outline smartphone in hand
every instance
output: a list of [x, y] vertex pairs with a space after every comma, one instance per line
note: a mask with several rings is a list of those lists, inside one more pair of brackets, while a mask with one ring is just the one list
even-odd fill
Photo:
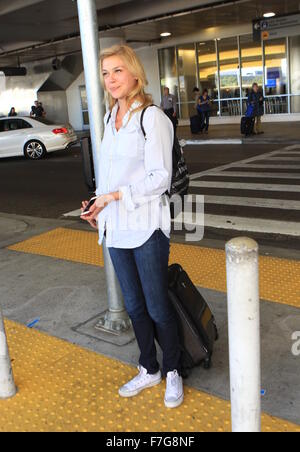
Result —
[[85, 207], [84, 211], [81, 214], [81, 216], [88, 215], [90, 214], [90, 210], [89, 210], [91, 207], [95, 202], [97, 198], [97, 196], [96, 196], [92, 198], [91, 198], [88, 203], [89, 204]]

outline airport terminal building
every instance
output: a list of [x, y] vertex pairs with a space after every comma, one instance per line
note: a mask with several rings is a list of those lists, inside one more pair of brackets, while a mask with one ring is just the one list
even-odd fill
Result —
[[[127, 42], [136, 49], [145, 67], [149, 83], [148, 91], [153, 95], [156, 104], [160, 103], [163, 87], [168, 86], [177, 99], [179, 117], [181, 124], [188, 124], [189, 118], [195, 111], [194, 87], [199, 87], [200, 91], [207, 87], [210, 96], [214, 101], [212, 105], [212, 123], [236, 123], [245, 111], [248, 93], [253, 83], [257, 81], [266, 96], [264, 121], [300, 120], [300, 23], [299, 2], [293, 1], [283, 2], [281, 10], [276, 2], [262, 2], [260, 13], [271, 11], [267, 7], [276, 6], [276, 17], [284, 12], [285, 22], [275, 34], [264, 32], [261, 39], [257, 39], [253, 22], [257, 17], [257, 10], [253, 7], [258, 3], [252, 1], [224, 2], [216, 8], [204, 7], [185, 12], [126, 26], [115, 32], [100, 33], [100, 46], [104, 48], [118, 42]], [[11, 107], [12, 97], [18, 111], [27, 114], [36, 96], [42, 101], [50, 119], [69, 121], [77, 131], [89, 128], [88, 110], [81, 53], [73, 53], [61, 58], [62, 64], [59, 70], [49, 69], [51, 60], [47, 63], [31, 62], [28, 66], [28, 75], [22, 78], [6, 77], [6, 87], [0, 95], [0, 115]], [[24, 87], [16, 86], [21, 80]], [[170, 35], [162, 38], [162, 34]], [[192, 2], [198, 4], [207, 2]]]

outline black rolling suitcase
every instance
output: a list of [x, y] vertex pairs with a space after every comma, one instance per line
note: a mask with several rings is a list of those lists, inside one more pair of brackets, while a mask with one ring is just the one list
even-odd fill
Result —
[[202, 128], [202, 120], [200, 115], [197, 115], [190, 117], [190, 126], [191, 132], [192, 134], [196, 134], [200, 132]]
[[211, 360], [213, 352], [214, 343], [218, 338], [218, 333], [214, 317], [209, 307], [204, 299], [180, 265], [174, 264], [169, 267], [169, 297], [175, 309], [177, 315], [179, 330], [182, 352], [182, 373], [183, 377], [187, 376], [192, 368], [201, 364], [208, 370], [211, 366]]
[[241, 122], [241, 134], [246, 135], [244, 136], [249, 136], [253, 133], [255, 121], [255, 117], [248, 117], [244, 116], [246, 117], [242, 117]]

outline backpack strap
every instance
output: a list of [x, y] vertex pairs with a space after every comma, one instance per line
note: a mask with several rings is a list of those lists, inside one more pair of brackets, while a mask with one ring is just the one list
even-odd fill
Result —
[[[146, 111], [149, 107], [156, 106], [155, 104], [151, 104], [143, 109], [140, 120], [140, 126], [145, 139], [146, 141], [147, 139], [145, 130], [143, 126], [143, 122], [144, 116]], [[169, 197], [170, 197], [170, 194], [168, 190], [163, 194], [166, 195]], [[165, 200], [162, 201], [165, 202]]]
[[143, 121], [146, 110], [150, 107], [154, 106], [156, 105], [152, 104], [148, 106], [143, 109], [140, 120], [140, 126], [145, 139], [147, 139], [146, 137], [146, 133], [143, 125]]

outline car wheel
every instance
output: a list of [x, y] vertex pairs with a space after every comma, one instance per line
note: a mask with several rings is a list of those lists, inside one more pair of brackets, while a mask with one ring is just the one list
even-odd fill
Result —
[[36, 140], [32, 140], [28, 142], [27, 142], [24, 147], [24, 153], [25, 157], [34, 160], [43, 158], [46, 154], [46, 149], [44, 145], [40, 141]]

